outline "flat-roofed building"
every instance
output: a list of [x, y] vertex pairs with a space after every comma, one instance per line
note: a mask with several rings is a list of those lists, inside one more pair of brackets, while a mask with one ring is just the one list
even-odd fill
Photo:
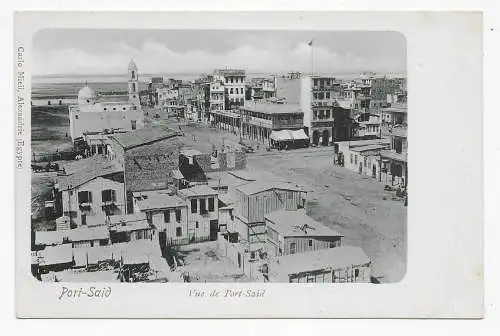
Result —
[[134, 201], [134, 209], [135, 213], [145, 213], [149, 224], [153, 226], [158, 233], [159, 243], [162, 248], [169, 246], [184, 245], [189, 243], [188, 228], [188, 221], [187, 204], [184, 200], [168, 191], [147, 191], [143, 192], [137, 192], [133, 193]]
[[287, 103], [259, 102], [247, 102], [244, 106], [240, 107], [240, 111], [242, 127], [242, 136], [247, 138], [265, 143], [269, 143], [271, 133], [274, 131], [285, 130], [302, 130], [304, 121], [304, 112], [299, 104]]
[[187, 234], [190, 242], [198, 242], [211, 240], [214, 241], [217, 239], [217, 235], [219, 231], [218, 220], [218, 192], [206, 185], [202, 184], [178, 191], [179, 197], [187, 203]]

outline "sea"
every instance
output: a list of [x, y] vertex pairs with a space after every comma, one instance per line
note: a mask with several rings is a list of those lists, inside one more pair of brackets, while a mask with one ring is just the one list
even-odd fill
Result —
[[[66, 97], [71, 96], [76, 97], [79, 91], [86, 83], [98, 92], [125, 92], [128, 90], [127, 85], [128, 77], [125, 73], [124, 75], [56, 75], [32, 76], [32, 83], [31, 94], [33, 100], [42, 99], [48, 97]], [[140, 76], [139, 85], [139, 89], [143, 90], [147, 88], [147, 83], [154, 77], [163, 77], [164, 79], [173, 78], [185, 81], [193, 81], [200, 77], [201, 73], [162, 73], [158, 74], [145, 74]], [[359, 73], [351, 73], [347, 74], [331, 74], [340, 79], [353, 79], [359, 76]], [[251, 72], [246, 75], [250, 78], [255, 77], [272, 76], [275, 74]]]

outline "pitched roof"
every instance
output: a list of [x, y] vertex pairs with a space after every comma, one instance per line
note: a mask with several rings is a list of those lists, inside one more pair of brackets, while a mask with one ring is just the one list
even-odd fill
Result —
[[117, 142], [125, 149], [129, 149], [149, 144], [163, 140], [177, 137], [181, 135], [179, 131], [170, 129], [170, 128], [163, 126], [156, 126], [154, 127], [141, 129], [130, 132], [119, 134], [114, 134], [109, 137], [113, 138]]
[[110, 230], [114, 230], [120, 232], [126, 232], [145, 229], [151, 228], [147, 220], [145, 213], [134, 213], [132, 214], [109, 216], [110, 227], [111, 225]]
[[173, 208], [177, 207], [186, 206], [186, 202], [177, 196], [172, 196], [168, 194], [155, 191], [144, 193], [139, 192], [133, 194], [135, 199], [137, 197], [137, 205], [141, 211], [158, 209]]
[[179, 194], [185, 196], [185, 197], [198, 196], [212, 195], [216, 195], [219, 193], [207, 185], [203, 184], [199, 185], [198, 185], [185, 189], [179, 190]]
[[98, 177], [102, 177], [113, 174], [123, 172], [123, 169], [117, 161], [113, 160], [105, 160], [99, 159], [97, 155], [96, 157], [77, 161], [72, 166], [68, 166], [68, 170], [65, 169], [66, 173], [71, 172], [67, 175], [57, 177], [57, 182], [59, 190], [66, 190], [73, 189]]
[[319, 236], [336, 237], [344, 236], [321, 223], [306, 215], [305, 211], [301, 210], [290, 211], [282, 209], [265, 215], [265, 219], [271, 223], [268, 223], [272, 228], [285, 237], [317, 237]]
[[277, 259], [279, 261], [270, 265], [270, 270], [273, 274], [290, 275], [310, 271], [325, 269], [341, 269], [352, 266], [359, 266], [364, 265], [370, 262], [370, 260], [361, 248], [352, 246], [341, 246], [337, 247], [317, 250], [282, 256]]
[[303, 113], [300, 104], [294, 103], [287, 103], [279, 104], [275, 103], [255, 102], [247, 101], [241, 109], [249, 111], [267, 114], [290, 114]]
[[36, 231], [35, 234], [35, 244], [38, 245], [51, 245], [62, 244], [65, 236], [63, 231]]
[[262, 192], [268, 190], [273, 189], [288, 190], [292, 191], [305, 192], [305, 191], [297, 185], [290, 183], [274, 181], [255, 181], [237, 187], [236, 189], [246, 195], [250, 195]]

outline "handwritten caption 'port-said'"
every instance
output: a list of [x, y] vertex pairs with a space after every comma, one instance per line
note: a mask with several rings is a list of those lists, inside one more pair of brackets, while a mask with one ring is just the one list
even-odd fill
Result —
[[214, 298], [260, 298], [264, 297], [265, 293], [265, 289], [221, 289], [223, 290], [216, 289], [205, 291], [207, 290], [189, 289], [189, 297], [200, 298], [205, 298], [209, 297]]

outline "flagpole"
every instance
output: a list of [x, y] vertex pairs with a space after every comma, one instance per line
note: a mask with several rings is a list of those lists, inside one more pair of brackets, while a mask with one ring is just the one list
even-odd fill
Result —
[[314, 60], [313, 41], [312, 39], [310, 43], [311, 51], [311, 76], [315, 75], [314, 74]]

